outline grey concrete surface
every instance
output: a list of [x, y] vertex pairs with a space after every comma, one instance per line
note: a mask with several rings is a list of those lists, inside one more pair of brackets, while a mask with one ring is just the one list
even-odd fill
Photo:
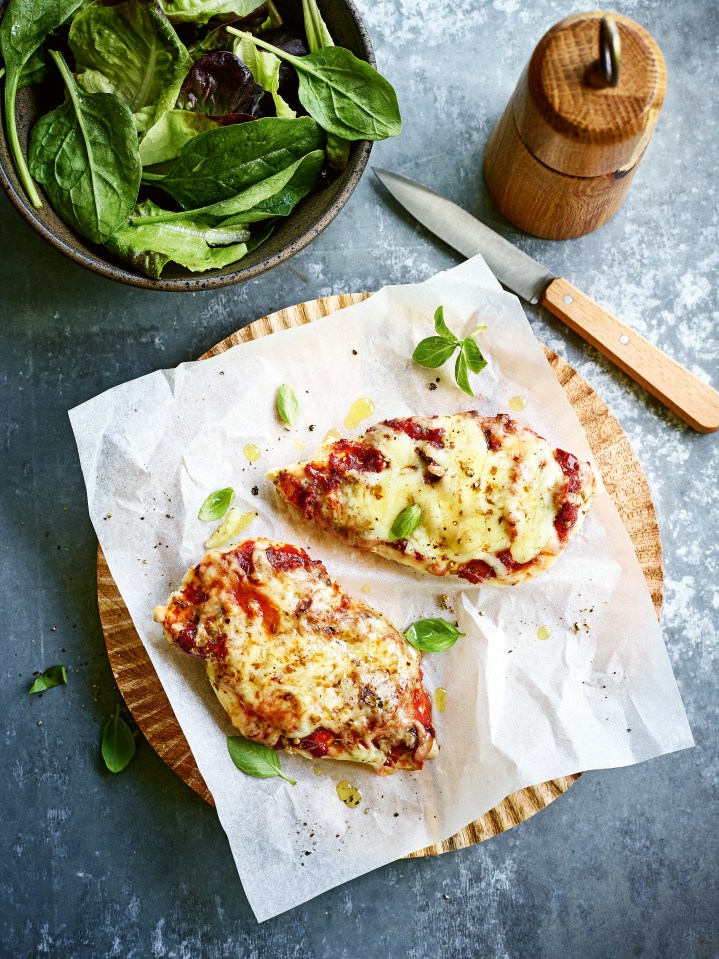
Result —
[[[122, 288], [73, 266], [29, 230], [4, 198], [0, 199], [0, 348], [2, 465], [0, 574], [5, 618], [2, 661], [0, 953], [3, 957], [115, 957], [369, 959], [382, 956], [622, 959], [626, 957], [702, 959], [719, 956], [717, 748], [717, 634], [719, 623], [719, 438], [694, 434], [540, 309], [529, 312], [537, 335], [571, 362], [602, 395], [629, 435], [653, 490], [663, 538], [665, 569], [664, 633], [697, 742], [696, 748], [631, 768], [590, 773], [550, 808], [503, 837], [440, 859], [397, 862], [260, 926], [251, 915], [215, 813], [166, 768], [144, 740], [126, 772], [114, 777], [102, 767], [98, 747], [100, 728], [118, 700], [96, 611], [94, 538], [66, 410], [123, 380], [190, 359], [235, 329], [272, 310], [316, 296], [422, 279], [458, 260], [391, 205], [368, 173], [343, 213], [315, 243], [283, 267], [244, 286], [213, 293], [166, 295]], [[666, 53], [669, 92], [656, 134], [620, 215], [596, 234], [565, 244], [515, 236], [519, 245], [574, 282], [700, 375], [719, 386], [719, 194], [716, 177], [719, 130], [719, 9], [714, 1], [625, 0], [617, 8], [649, 28]], [[574, 9], [555, 0], [358, 0], [376, 44], [379, 65], [397, 87], [406, 125], [401, 138], [375, 146], [372, 162], [423, 180], [514, 236], [487, 200], [480, 171], [484, 145], [524, 63], [543, 31]], [[34, 670], [64, 661], [70, 682], [37, 698], [26, 695]]]

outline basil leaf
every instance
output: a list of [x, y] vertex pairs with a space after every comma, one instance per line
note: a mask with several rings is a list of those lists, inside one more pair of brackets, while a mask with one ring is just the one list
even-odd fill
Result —
[[459, 343], [450, 341], [441, 336], [433, 336], [422, 340], [415, 349], [411, 358], [420, 366], [433, 369], [441, 366], [449, 359]]
[[404, 633], [404, 637], [410, 645], [422, 651], [433, 652], [445, 651], [453, 646], [459, 637], [464, 636], [453, 624], [441, 618], [428, 618], [415, 623]]
[[172, 22], [191, 22], [197, 25], [203, 25], [211, 18], [224, 14], [233, 14], [240, 19], [247, 16], [260, 7], [264, 5], [265, 0], [159, 0], [159, 4]]
[[228, 750], [234, 764], [245, 773], [256, 778], [270, 778], [278, 776], [293, 785], [297, 785], [296, 781], [283, 774], [280, 765], [280, 758], [275, 750], [262, 744], [238, 735], [227, 737]]
[[120, 714], [120, 708], [118, 704], [114, 714], [102, 729], [101, 749], [102, 755], [107, 768], [114, 773], [118, 773], [126, 767], [134, 756], [136, 747], [134, 736], [128, 725]]
[[66, 223], [94, 242], [103, 243], [125, 222], [135, 204], [139, 188], [141, 171], [136, 131], [130, 110], [124, 102], [112, 94], [85, 94], [79, 90], [61, 54], [50, 51], [64, 79], [69, 96], [61, 106], [41, 118], [32, 129], [29, 147], [29, 167], [36, 180], [43, 184], [54, 209]]
[[311, 116], [327, 131], [339, 137], [349, 140], [367, 139], [378, 140], [397, 135], [401, 132], [401, 121], [396, 94], [391, 84], [367, 63], [357, 58], [347, 49], [334, 46], [326, 46], [304, 57], [294, 56], [260, 39], [228, 27], [228, 31], [244, 38], [290, 63], [297, 70], [299, 77], [299, 100]]
[[45, 691], [56, 686], [62, 685], [67, 683], [67, 675], [65, 665], [55, 665], [48, 668], [42, 673], [36, 677], [29, 690], [29, 694], [33, 694]]
[[395, 519], [390, 530], [390, 539], [395, 540], [403, 539], [409, 536], [417, 527], [421, 521], [422, 513], [421, 507], [416, 504], [412, 504], [402, 509]]
[[310, 117], [291, 119], [268, 117], [251, 122], [219, 127], [194, 137], [184, 144], [171, 168], [163, 175], [145, 174], [145, 180], [170, 194], [184, 210], [201, 209], [237, 196], [253, 186], [268, 182], [275, 176], [285, 174], [293, 165], [313, 152], [324, 149], [325, 135]]
[[16, 94], [26, 69], [33, 70], [37, 60], [37, 53], [48, 35], [68, 20], [85, 0], [10, 0], [5, 7], [0, 25], [0, 51], [6, 72], [4, 91], [5, 122], [10, 149], [23, 185], [34, 208], [41, 208], [43, 204], [29, 171], [28, 166], [19, 144], [16, 121]]
[[276, 403], [278, 416], [289, 428], [297, 421], [300, 412], [299, 403], [292, 387], [287, 384], [283, 384], [278, 391]]
[[198, 513], [198, 518], [204, 522], [212, 522], [220, 520], [224, 517], [234, 500], [235, 497], [234, 488], [228, 487], [210, 494], [203, 503]]
[[105, 81], [102, 92], [112, 92], [126, 102], [135, 118], [137, 129], [141, 132], [149, 128], [157, 117], [174, 106], [184, 78], [192, 64], [192, 59], [167, 18], [157, 5], [139, 0], [125, 0], [113, 5], [93, 3], [75, 16], [69, 34], [69, 44], [77, 62], [78, 84], [89, 92], [98, 92], [98, 82]]
[[434, 315], [434, 322], [436, 333], [441, 337], [454, 344], [458, 344], [460, 342], [456, 336], [449, 330], [444, 319], [443, 306], [439, 306]]
[[464, 355], [467, 367], [474, 373], [478, 373], [487, 366], [487, 362], [473, 338], [467, 337], [462, 343], [462, 351]]
[[471, 397], [475, 396], [469, 383], [467, 362], [464, 350], [460, 349], [455, 365], [455, 379], [459, 387]]

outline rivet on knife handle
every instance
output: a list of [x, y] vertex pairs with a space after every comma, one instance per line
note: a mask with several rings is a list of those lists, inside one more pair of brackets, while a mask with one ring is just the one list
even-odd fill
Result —
[[699, 379], [644, 338], [632, 330], [563, 278], [557, 278], [548, 285], [540, 301], [542, 305], [603, 354], [694, 429], [701, 432], [713, 432], [719, 430], [719, 393]]

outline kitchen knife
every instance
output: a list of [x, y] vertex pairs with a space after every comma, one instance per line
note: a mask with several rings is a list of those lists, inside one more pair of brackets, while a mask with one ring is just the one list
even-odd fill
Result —
[[532, 304], [539, 303], [607, 357], [684, 421], [701, 433], [719, 431], [719, 393], [703, 382], [643, 337], [632, 330], [563, 278], [555, 276], [514, 245], [447, 198], [412, 180], [386, 170], [373, 168], [375, 174], [395, 199], [421, 223], [446, 243], [467, 257], [481, 254], [496, 277], [507, 288]]

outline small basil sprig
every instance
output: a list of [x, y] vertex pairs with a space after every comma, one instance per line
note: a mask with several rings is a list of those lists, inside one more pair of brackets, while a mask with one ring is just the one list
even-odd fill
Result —
[[67, 683], [67, 674], [64, 665], [55, 665], [46, 669], [43, 673], [36, 677], [29, 690], [29, 694], [33, 694], [45, 691], [56, 686], [62, 685]]
[[452, 647], [460, 636], [465, 636], [453, 624], [441, 618], [428, 618], [415, 623], [403, 634], [409, 644], [420, 650], [430, 652], [439, 652], [447, 650]]
[[[450, 331], [446, 324], [443, 313], [443, 307], [439, 305], [434, 316], [434, 322], [436, 335], [423, 339], [414, 350], [412, 358], [418, 365], [432, 369], [442, 366], [454, 353], [459, 346], [459, 352], [455, 365], [455, 378], [458, 386], [469, 396], [474, 396], [469, 380], [468, 372], [478, 373], [488, 364], [471, 335], [461, 340]], [[486, 327], [482, 326], [473, 332], [478, 332]]]
[[134, 756], [136, 747], [133, 732], [120, 714], [120, 708], [117, 704], [113, 717], [103, 726], [101, 745], [102, 756], [107, 767], [112, 773], [118, 773], [126, 767]]
[[262, 744], [238, 735], [227, 737], [227, 744], [229, 753], [235, 765], [245, 773], [256, 778], [270, 778], [278, 776], [294, 786], [297, 782], [285, 775], [281, 770], [279, 756], [275, 750]]
[[398, 540], [406, 538], [415, 530], [421, 521], [422, 513], [421, 507], [416, 504], [411, 504], [404, 508], [396, 517], [390, 530], [390, 538], [393, 540]]
[[198, 513], [198, 518], [204, 522], [212, 522], [220, 520], [224, 517], [234, 500], [235, 496], [233, 488], [227, 487], [210, 494], [203, 503]]
[[276, 403], [278, 417], [289, 429], [297, 420], [300, 412], [298, 399], [292, 387], [287, 384], [283, 384], [278, 391]]

